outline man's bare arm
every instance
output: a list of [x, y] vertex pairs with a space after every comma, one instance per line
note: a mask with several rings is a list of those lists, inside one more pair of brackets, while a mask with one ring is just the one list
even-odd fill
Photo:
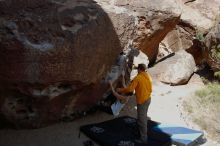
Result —
[[118, 99], [124, 101], [128, 100], [126, 99], [128, 98], [124, 96], [117, 93], [114, 89], [112, 85], [112, 84], [111, 80], [109, 83], [114, 96]]
[[125, 72], [126, 71], [122, 70], [122, 84], [124, 88], [126, 87], [125, 80]]

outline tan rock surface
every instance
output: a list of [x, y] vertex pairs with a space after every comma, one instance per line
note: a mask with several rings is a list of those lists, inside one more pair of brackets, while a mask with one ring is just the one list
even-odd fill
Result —
[[160, 62], [158, 62], [156, 66], [149, 70], [154, 70], [154, 76], [158, 77], [161, 82], [173, 85], [177, 85], [186, 84], [195, 71], [196, 69], [196, 67], [194, 59], [191, 54], [190, 54], [183, 50], [181, 50], [172, 55], [171, 53], [171, 55]]

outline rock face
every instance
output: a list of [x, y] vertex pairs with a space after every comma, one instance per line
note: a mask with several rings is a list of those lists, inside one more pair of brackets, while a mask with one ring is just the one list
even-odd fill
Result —
[[[47, 2], [29, 4], [29, 6], [25, 6], [25, 1], [19, 1], [19, 5], [23, 3], [24, 7], [20, 10], [18, 5], [15, 9], [10, 5], [6, 8], [8, 2], [1, 4], [2, 17], [1, 24], [1, 58], [5, 65], [1, 65], [1, 70], [5, 70], [1, 75], [1, 81], [10, 82], [23, 82], [45, 84], [62, 81], [67, 81], [71, 82], [78, 81], [82, 81], [82, 83], [87, 83], [96, 82], [104, 76], [107, 70], [114, 60], [110, 55], [116, 56], [121, 50], [117, 36], [113, 28], [112, 24], [107, 15], [99, 6], [92, 1], [83, 2], [70, 2], [64, 5], [63, 4]], [[12, 12], [17, 8], [18, 12], [16, 13]], [[104, 63], [100, 64], [101, 59]], [[106, 27], [98, 27], [101, 25]], [[109, 32], [105, 34], [102, 32]], [[13, 71], [17, 68], [16, 72]]]
[[126, 1], [118, 0], [114, 3], [119, 6], [121, 5], [125, 5], [125, 8], [129, 8], [136, 12], [134, 13], [137, 17], [136, 22], [136, 27], [133, 39], [133, 47], [137, 48], [143, 52], [147, 55], [151, 64], [156, 60], [156, 55], [157, 57], [159, 43], [161, 42], [168, 32], [172, 30], [179, 21], [181, 12], [179, 5], [172, 0], [170, 1], [167, 0], [163, 1], [159, 0], [153, 1], [148, 0], [144, 1], [136, 1], [128, 0]]
[[209, 65], [213, 70], [214, 71], [220, 71], [220, 23], [216, 25], [208, 34], [205, 38], [205, 45], [206, 47], [205, 52], [205, 56], [206, 60]]
[[193, 44], [192, 40], [194, 35], [196, 34], [196, 32], [193, 26], [191, 26], [188, 24], [184, 22], [179, 22], [175, 29], [174, 29], [167, 34], [165, 38], [161, 41], [159, 48], [158, 57], [157, 55], [157, 60], [159, 60], [168, 55], [172, 53], [176, 52], [180, 50], [185, 50], [191, 47]]
[[190, 54], [183, 50], [181, 50], [172, 55], [171, 53], [170, 57], [163, 61], [158, 63], [156, 68], [154, 72], [157, 72], [156, 77], [158, 77], [160, 80], [162, 82], [173, 85], [177, 85], [186, 84], [189, 80], [192, 75], [196, 69], [196, 67], [194, 59], [191, 54]]
[[[220, 6], [220, 1], [216, 0], [205, 1], [203, 0], [193, 0], [195, 1], [191, 1], [185, 2], [182, 6], [182, 8], [183, 12], [181, 16], [181, 20], [185, 21], [192, 25], [198, 32], [204, 34], [208, 32], [211, 27], [213, 27], [214, 24], [216, 20], [219, 16]], [[181, 0], [179, 1], [183, 1], [185, 0]]]
[[3, 102], [2, 110], [10, 121], [19, 120], [27, 125], [35, 120], [40, 123], [57, 120], [61, 117], [62, 113], [71, 108], [75, 108], [80, 111], [88, 108], [100, 98], [105, 91], [105, 86], [101, 85], [101, 80], [103, 79], [113, 63], [117, 55], [122, 49], [116, 33], [109, 17], [97, 3], [91, 0], [85, 1], [36, 1], [23, 0], [19, 1], [0, 1], [0, 13], [1, 17], [0, 24], [0, 46], [1, 50], [0, 55], [1, 60], [0, 69], [1, 73], [0, 78], [2, 90], [15, 90], [14, 94], [6, 95], [2, 94]]
[[129, 48], [136, 48], [147, 55], [140, 53], [139, 57], [147, 59], [144, 62], [148, 63], [147, 57], [150, 62], [154, 62], [158, 49], [159, 44], [170, 30], [172, 30], [179, 21], [181, 11], [175, 1], [168, 0], [164, 1], [160, 0], [154, 1], [147, 0], [129, 1], [81, 0], [77, 1], [73, 0], [21, 0], [17, 1], [9, 0], [1, 0], [0, 3], [0, 72], [0, 112], [10, 121], [18, 126], [31, 127], [40, 127], [62, 119], [73, 119], [83, 114], [101, 99], [108, 87], [106, 83], [106, 74], [111, 68], [119, 53], [123, 50], [129, 54]]
[[204, 63], [204, 57], [205, 59], [203, 45], [200, 41], [204, 41], [204, 37], [215, 24], [219, 17], [220, 5], [220, 1], [213, 0], [209, 1], [199, 0], [195, 0], [191, 1], [187, 0], [179, 0], [176, 2], [178, 2], [182, 10], [180, 21], [174, 30], [170, 32], [169, 33], [161, 43], [160, 48], [161, 51], [159, 53], [158, 60], [162, 57], [173, 52], [176, 52], [178, 47], [178, 51], [182, 49], [186, 50], [193, 55], [194, 58], [197, 65]]

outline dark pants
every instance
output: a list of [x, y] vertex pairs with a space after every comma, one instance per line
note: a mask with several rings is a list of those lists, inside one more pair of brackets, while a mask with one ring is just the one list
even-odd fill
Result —
[[137, 122], [140, 134], [140, 139], [145, 143], [147, 143], [148, 136], [147, 135], [147, 119], [148, 121], [147, 114], [148, 110], [151, 100], [151, 98], [142, 104], [137, 104]]

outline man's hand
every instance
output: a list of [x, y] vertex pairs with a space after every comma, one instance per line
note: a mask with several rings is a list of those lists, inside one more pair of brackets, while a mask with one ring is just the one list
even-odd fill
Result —
[[116, 92], [121, 93], [122, 88], [118, 88], [117, 87]]
[[125, 103], [128, 101], [128, 97], [126, 97], [120, 100], [120, 102], [124, 104]]
[[108, 81], [108, 82], [111, 88], [113, 88], [113, 85], [111, 84], [113, 84], [111, 80]]
[[112, 81], [110, 80], [107, 82], [111, 85], [112, 85]]

